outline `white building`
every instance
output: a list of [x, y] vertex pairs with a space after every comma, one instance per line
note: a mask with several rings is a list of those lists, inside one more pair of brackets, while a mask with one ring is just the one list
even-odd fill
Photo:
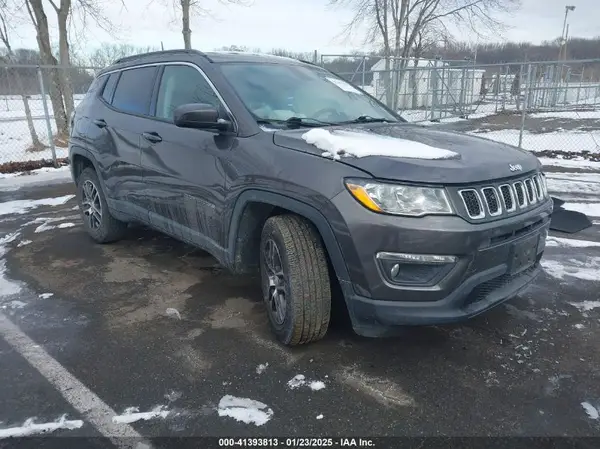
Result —
[[390, 71], [386, 72], [384, 58], [371, 67], [373, 74], [372, 86], [376, 97], [385, 102], [385, 91], [384, 76], [396, 77], [398, 101], [398, 110], [411, 109], [434, 108], [438, 110], [461, 109], [459, 105], [471, 105], [480, 98], [481, 81], [485, 71], [469, 66], [469, 62], [465, 61], [459, 68], [453, 68], [446, 62], [440, 60], [410, 59], [405, 69], [393, 70], [394, 62], [390, 61]]

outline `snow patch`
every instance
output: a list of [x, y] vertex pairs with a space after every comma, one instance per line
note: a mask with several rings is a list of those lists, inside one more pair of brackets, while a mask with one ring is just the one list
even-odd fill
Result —
[[35, 200], [17, 200], [0, 203], [0, 216], [14, 214], [24, 214], [41, 206], [58, 206], [66, 203], [75, 197], [75, 195], [66, 195], [60, 197], [39, 199]]
[[590, 247], [600, 247], [600, 242], [598, 242], [583, 240], [564, 238], [550, 236], [547, 237], [546, 246], [551, 247], [573, 247], [577, 248]]
[[448, 150], [437, 148], [415, 141], [378, 135], [373, 133], [338, 130], [331, 131], [320, 128], [314, 128], [303, 134], [302, 139], [324, 151], [322, 157], [330, 157], [337, 160], [342, 157], [352, 157], [383, 156], [403, 158], [430, 159], [449, 159], [458, 157], [458, 154]]
[[286, 383], [290, 389], [295, 389], [305, 385], [306, 383], [305, 376], [301, 374], [298, 374]]
[[543, 166], [553, 166], [569, 168], [576, 168], [582, 170], [600, 170], [600, 162], [590, 161], [585, 159], [581, 157], [570, 159], [548, 158], [544, 157], [538, 157]]
[[316, 380], [307, 381], [305, 376], [301, 374], [298, 374], [288, 381], [287, 384], [290, 389], [295, 389], [306, 386], [314, 391], [318, 391], [324, 389], [326, 386], [324, 382]]
[[39, 297], [39, 298], [43, 299], [47, 299], [53, 296], [55, 294], [51, 293], [43, 293], [38, 295]]
[[574, 325], [575, 328], [580, 330], [585, 328], [585, 326], [583, 324], [579, 323], [578, 323]]
[[256, 368], [256, 372], [257, 374], [261, 374], [266, 370], [268, 366], [268, 362], [267, 362], [263, 364], [259, 364]]
[[69, 430], [81, 428], [83, 425], [83, 420], [66, 420], [66, 414], [60, 417], [57, 421], [48, 423], [35, 423], [35, 418], [30, 418], [25, 421], [22, 426], [10, 428], [0, 429], [0, 439], [15, 437], [21, 437], [38, 434], [46, 433], [50, 433], [60, 429], [64, 429]]
[[23, 240], [18, 243], [17, 247], [20, 247], [25, 246], [32, 243], [32, 241], [30, 240]]
[[582, 312], [584, 312], [592, 310], [598, 308], [600, 308], [600, 301], [593, 301], [587, 300], [589, 301], [585, 301], [578, 303], [569, 302], [570, 305], [576, 308]]
[[316, 416], [316, 419], [319, 420], [323, 419], [324, 415], [323, 417], [323, 414], [320, 414]]
[[4, 235], [6, 236], [0, 238], [0, 296], [6, 296], [15, 294], [20, 292], [21, 288], [19, 284], [15, 282], [10, 280], [5, 276], [6, 270], [6, 261], [4, 257], [8, 251], [7, 244], [15, 241], [20, 234], [19, 232], [15, 232]]
[[600, 257], [585, 257], [584, 261], [578, 260], [573, 258], [565, 260], [542, 259], [541, 264], [546, 273], [555, 278], [563, 280], [566, 277], [576, 278], [584, 280], [597, 281], [600, 279]]
[[183, 319], [182, 318], [178, 310], [174, 308], [167, 308], [165, 314], [166, 312], [166, 315], [173, 318], [177, 318], [179, 320]]
[[257, 426], [262, 426], [272, 418], [273, 414], [273, 410], [265, 404], [261, 402], [247, 398], [240, 398], [229, 395], [225, 395], [220, 399], [218, 406], [218, 415], [223, 416], [230, 417], [238, 421], [248, 424], [254, 424]]
[[2, 309], [21, 309], [23, 308], [28, 304], [24, 302], [19, 300], [14, 300], [2, 305]]
[[54, 184], [62, 182], [67, 182], [72, 180], [69, 165], [57, 168], [44, 168], [33, 170], [29, 172], [24, 172], [4, 174], [0, 174], [0, 191], [14, 191], [26, 186], [46, 184]]
[[591, 203], [593, 202], [585, 203], [581, 202], [579, 203], [566, 203], [561, 207], [564, 209], [583, 213], [589, 217], [600, 217], [600, 203]]
[[128, 424], [142, 420], [149, 420], [160, 417], [161, 418], [166, 418], [170, 412], [163, 405], [154, 407], [151, 411], [145, 412], [139, 412], [139, 407], [132, 407], [126, 408], [123, 414], [115, 416], [112, 419], [113, 423]]
[[318, 391], [324, 389], [326, 386], [324, 382], [322, 381], [311, 381], [309, 384], [309, 388], [313, 390], [314, 391]]
[[597, 420], [600, 418], [600, 414], [598, 409], [588, 402], [582, 402], [581, 404], [589, 418], [593, 420]]

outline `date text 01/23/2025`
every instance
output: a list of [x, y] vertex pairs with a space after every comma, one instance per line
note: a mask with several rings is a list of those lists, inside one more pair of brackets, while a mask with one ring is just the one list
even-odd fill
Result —
[[289, 448], [312, 447], [375, 447], [374, 440], [367, 438], [321, 438], [309, 437], [305, 438], [299, 437], [284, 438], [272, 437], [266, 437], [262, 438], [219, 438], [218, 443], [219, 447], [280, 447]]

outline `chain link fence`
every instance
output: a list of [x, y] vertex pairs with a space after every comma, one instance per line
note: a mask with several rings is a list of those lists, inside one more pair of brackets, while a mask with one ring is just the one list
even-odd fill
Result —
[[[530, 150], [539, 156], [600, 160], [600, 60], [534, 62], [485, 65], [469, 61], [427, 60], [423, 59], [386, 61], [376, 56], [338, 55], [321, 55], [318, 62], [398, 110], [409, 121], [470, 133]], [[70, 113], [83, 97], [99, 68], [0, 64], [0, 173], [27, 170], [66, 163]]]
[[66, 162], [71, 111], [83, 97], [94, 77], [97, 68], [46, 66], [16, 65], [0, 64], [0, 173], [28, 170], [45, 166], [58, 166]]
[[600, 60], [521, 62], [498, 64], [479, 64], [470, 60], [383, 59], [370, 56], [342, 55], [321, 55], [321, 65], [330, 69], [340, 67], [352, 69], [337, 72], [340, 76], [356, 84], [396, 110], [408, 121], [423, 124], [435, 124], [441, 127], [474, 134], [527, 149], [539, 156], [570, 158], [579, 157], [592, 160], [600, 160]]

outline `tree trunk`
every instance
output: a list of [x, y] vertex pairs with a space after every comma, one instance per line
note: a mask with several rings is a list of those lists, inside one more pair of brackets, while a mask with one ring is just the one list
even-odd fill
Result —
[[[42, 0], [28, 0], [35, 18], [36, 32], [40, 55], [43, 64], [56, 66], [58, 63], [52, 52], [50, 41], [48, 23], [47, 17], [43, 8]], [[49, 69], [49, 83], [46, 87], [49, 93], [52, 105], [54, 118], [56, 123], [58, 140], [65, 139], [68, 134], [68, 127], [67, 118], [63, 102], [61, 85], [57, 69]]]
[[65, 108], [66, 117], [69, 118], [74, 110], [73, 87], [72, 86], [70, 70], [70, 51], [68, 39], [67, 24], [68, 15], [70, 6], [70, 2], [66, 5], [61, 4], [61, 10], [58, 14], [59, 36], [59, 54], [61, 67], [59, 70], [59, 78], [61, 85]]
[[191, 40], [190, 17], [190, 0], [181, 0], [182, 14], [182, 31], [184, 43], [184, 48], [188, 50], [192, 49], [191, 44]]
[[28, 97], [24, 92], [22, 96], [26, 118], [32, 142], [31, 150], [36, 151], [43, 150], [44, 146], [39, 139], [34, 124], [29, 104]]

